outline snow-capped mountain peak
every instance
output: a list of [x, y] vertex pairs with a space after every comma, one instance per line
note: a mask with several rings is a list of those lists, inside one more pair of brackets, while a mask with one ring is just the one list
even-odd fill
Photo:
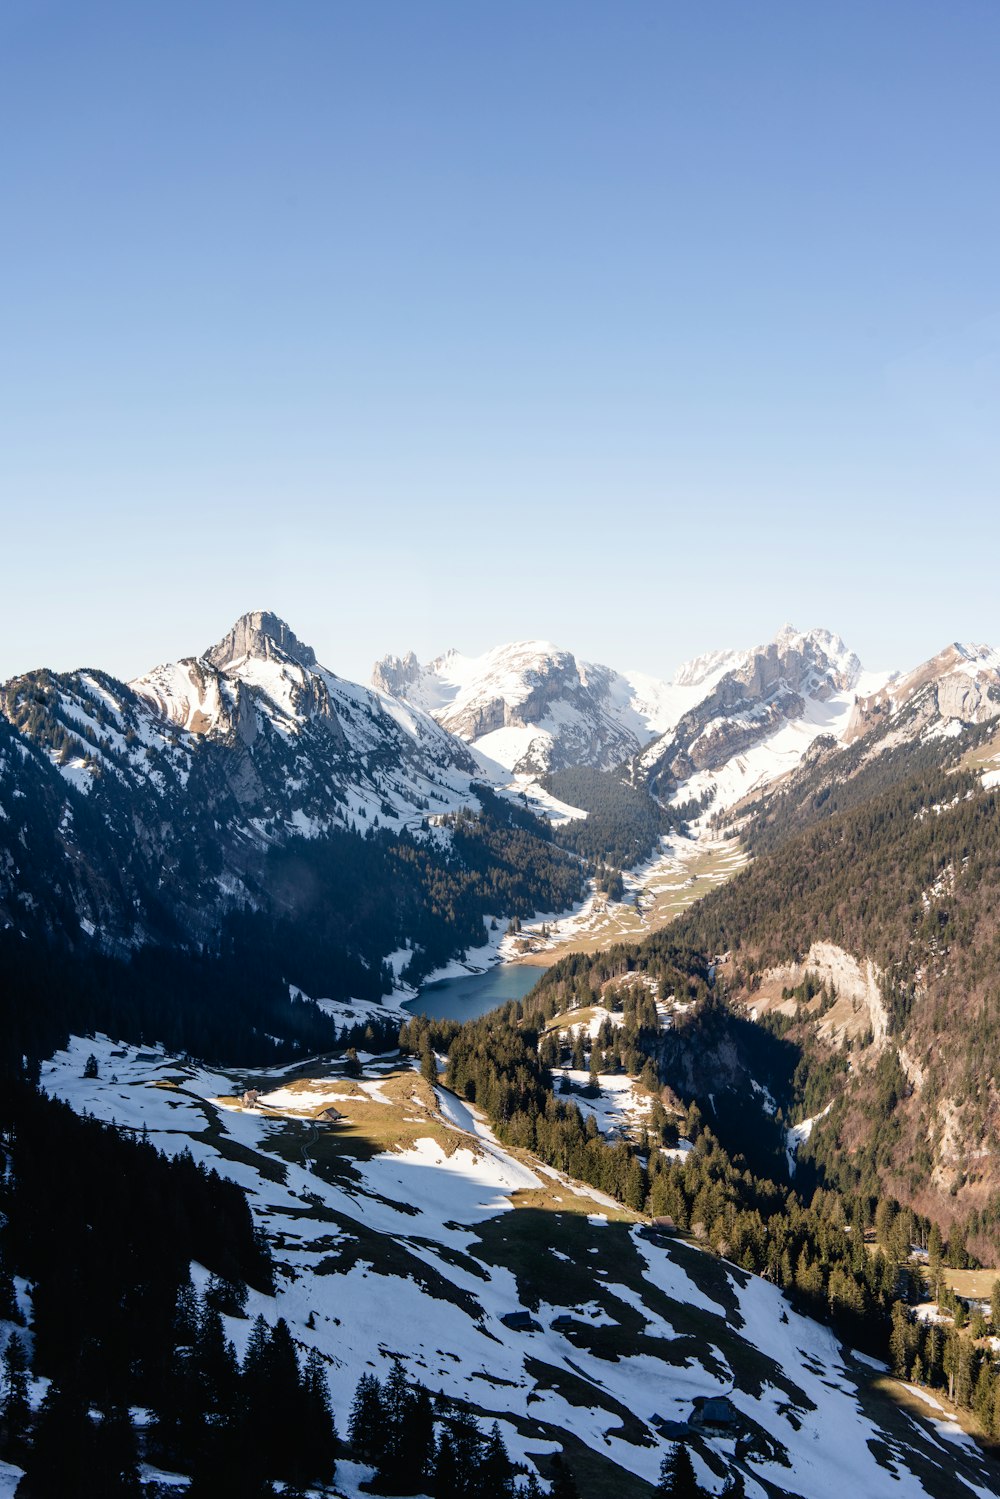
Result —
[[773, 642], [780, 656], [795, 652], [819, 665], [834, 681], [839, 690], [852, 690], [862, 673], [862, 665], [856, 654], [848, 648], [840, 636], [823, 628], [816, 628], [802, 633], [787, 623], [776, 635]]
[[669, 731], [643, 751], [636, 772], [661, 796], [678, 800], [709, 795], [717, 806], [726, 805], [794, 768], [812, 742], [821, 735], [844, 737], [852, 717], [855, 690], [864, 679], [860, 661], [839, 636], [820, 628], [803, 632], [786, 624], [769, 643], [741, 653], [713, 653], [683, 667], [678, 676], [700, 688], [700, 699]]
[[680, 687], [696, 687], [712, 684], [729, 671], [734, 670], [744, 663], [748, 655], [747, 651], [713, 650], [686, 661], [674, 672], [673, 685]]
[[387, 656], [372, 670], [375, 687], [422, 708], [494, 763], [527, 778], [581, 763], [607, 770], [632, 759], [661, 736], [670, 734], [703, 703], [715, 704], [708, 719], [729, 718], [748, 704], [781, 697], [790, 716], [802, 716], [805, 699], [821, 701], [854, 689], [861, 675], [861, 664], [837, 634], [819, 628], [803, 633], [788, 625], [769, 644], [750, 650], [710, 652], [684, 664], [669, 682], [638, 672], [621, 672], [604, 665], [586, 662], [546, 640], [513, 641], [473, 658], [452, 650], [422, 666], [412, 651], [401, 657]]
[[1000, 716], [1000, 650], [992, 646], [955, 641], [908, 673], [896, 674], [870, 692], [859, 695], [846, 738], [856, 738], [875, 729], [881, 730], [876, 748], [883, 749], [916, 735], [936, 734], [956, 728], [984, 723]]
[[371, 678], [376, 688], [403, 698], [430, 713], [446, 728], [474, 745], [482, 757], [528, 778], [568, 766], [586, 764], [605, 769], [623, 763], [681, 710], [670, 687], [650, 677], [623, 675], [604, 665], [585, 662], [549, 641], [529, 638], [502, 645], [473, 658], [452, 650], [421, 667], [412, 652], [402, 657], [389, 656], [376, 664]]

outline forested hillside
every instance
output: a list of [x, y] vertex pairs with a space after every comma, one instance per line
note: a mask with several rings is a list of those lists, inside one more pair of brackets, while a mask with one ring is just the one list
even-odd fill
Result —
[[546, 824], [485, 790], [483, 810], [466, 809], [452, 817], [448, 843], [375, 829], [367, 836], [335, 829], [321, 839], [296, 839], [270, 849], [255, 892], [256, 907], [226, 915], [213, 941], [200, 947], [149, 945], [119, 958], [79, 939], [73, 946], [27, 924], [0, 932], [5, 979], [4, 1024], [0, 1031], [0, 1071], [18, 1075], [26, 1058], [29, 1070], [64, 1042], [69, 1031], [102, 1031], [139, 1042], [162, 1041], [173, 1049], [212, 1060], [271, 1063], [361, 1040], [307, 1001], [290, 999], [289, 983], [323, 998], [377, 1002], [392, 993], [393, 974], [383, 961], [388, 953], [410, 950], [403, 977], [412, 982], [490, 935], [486, 923], [495, 913], [529, 915], [536, 909], [560, 909], [579, 897], [583, 887], [579, 862], [553, 844]]
[[663, 834], [685, 830], [689, 817], [697, 814], [699, 806], [667, 807], [655, 800], [644, 787], [633, 786], [617, 771], [602, 771], [581, 765], [553, 773], [544, 779], [544, 787], [563, 802], [588, 812], [586, 819], [573, 819], [556, 827], [554, 837], [558, 843], [591, 861], [628, 869], [650, 856], [657, 848]]
[[[889, 1194], [948, 1223], [971, 1252], [989, 1256], [1000, 1248], [996, 1191], [1000, 1184], [1000, 1107], [995, 1080], [1000, 1073], [1000, 935], [994, 893], [1000, 885], [1000, 797], [959, 761], [969, 748], [968, 738], [959, 745], [940, 740], [901, 745], [874, 756], [863, 744], [835, 752], [822, 745], [784, 790], [739, 809], [743, 836], [758, 856], [749, 868], [700, 901], [673, 926], [634, 949], [580, 960], [585, 987], [628, 968], [655, 978], [665, 955], [679, 943], [707, 960], [722, 953], [715, 989], [734, 1006], [758, 1017], [734, 1046], [749, 1061], [746, 1069], [795, 1119], [829, 1110], [806, 1145], [829, 1182]], [[845, 997], [831, 1021], [826, 1019], [837, 999], [835, 980], [805, 984], [813, 944], [832, 944], [862, 976], [871, 962], [869, 1011]], [[750, 1036], [762, 1026], [781, 1038], [793, 1057], [785, 1085], [750, 1065]], [[695, 1067], [683, 1072], [690, 1098], [713, 1094], [719, 1111], [747, 1092], [747, 1076], [717, 1088]], [[561, 965], [542, 984], [558, 982]], [[972, 746], [988, 729], [971, 734]]]

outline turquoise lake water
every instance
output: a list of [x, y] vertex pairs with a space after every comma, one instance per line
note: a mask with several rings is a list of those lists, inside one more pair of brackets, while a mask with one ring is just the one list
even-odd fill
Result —
[[435, 1019], [472, 1020], [512, 1000], [523, 998], [541, 976], [545, 969], [528, 965], [502, 964], [478, 974], [469, 974], [442, 980], [424, 986], [413, 1000], [404, 1006], [415, 1014], [423, 1014]]

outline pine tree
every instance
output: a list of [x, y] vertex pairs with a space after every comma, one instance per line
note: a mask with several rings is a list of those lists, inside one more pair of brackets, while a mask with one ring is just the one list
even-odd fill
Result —
[[365, 1373], [360, 1378], [348, 1417], [348, 1439], [352, 1452], [363, 1462], [377, 1464], [384, 1450], [384, 1413], [382, 1387], [375, 1374]]
[[479, 1484], [481, 1499], [509, 1499], [513, 1492], [513, 1468], [498, 1425], [495, 1421], [486, 1441], [483, 1457], [479, 1472]]
[[271, 1331], [265, 1360], [269, 1413], [267, 1434], [270, 1439], [265, 1448], [265, 1471], [272, 1475], [303, 1476], [297, 1472], [303, 1423], [303, 1410], [300, 1397], [300, 1378], [296, 1350], [285, 1318], [279, 1318]]
[[433, 1468], [434, 1446], [434, 1416], [431, 1398], [428, 1391], [422, 1386], [417, 1386], [408, 1403], [403, 1434], [402, 1446], [406, 1471], [418, 1481], [418, 1486], [428, 1478]]
[[3, 1255], [2, 1247], [0, 1247], [0, 1321], [10, 1321], [20, 1324], [22, 1320], [16, 1297], [14, 1282]]
[[989, 1431], [992, 1417], [995, 1379], [988, 1358], [984, 1358], [981, 1363], [972, 1394], [972, 1407], [984, 1430]]
[[457, 1493], [461, 1494], [474, 1492], [477, 1476], [481, 1466], [483, 1454], [483, 1436], [475, 1419], [469, 1412], [459, 1411], [450, 1419], [450, 1433], [456, 1473]]
[[92, 1433], [92, 1455], [89, 1481], [93, 1492], [111, 1499], [141, 1499], [142, 1491], [139, 1479], [137, 1440], [128, 1411], [124, 1406], [115, 1405], [104, 1413], [103, 1418]]
[[655, 1492], [659, 1499], [697, 1499], [704, 1493], [697, 1482], [691, 1458], [687, 1448], [683, 1443], [676, 1443], [671, 1454], [664, 1457], [660, 1470], [659, 1481]]
[[6, 1343], [0, 1368], [0, 1417], [6, 1430], [8, 1452], [15, 1457], [22, 1451], [31, 1420], [31, 1412], [28, 1390], [28, 1360], [24, 1345], [19, 1335], [12, 1331]]
[[25, 1477], [23, 1481], [25, 1492], [46, 1496], [94, 1494], [94, 1490], [80, 1486], [90, 1472], [93, 1455], [93, 1431], [83, 1397], [74, 1387], [52, 1382], [40, 1410], [32, 1444], [24, 1463]]
[[905, 1379], [909, 1374], [910, 1360], [911, 1332], [908, 1312], [904, 1303], [896, 1300], [892, 1305], [889, 1347], [894, 1371], [898, 1377]]
[[308, 1477], [326, 1482], [332, 1481], [338, 1442], [325, 1364], [317, 1349], [311, 1349], [307, 1356], [303, 1375], [302, 1404], [302, 1422], [304, 1457]]
[[412, 1397], [401, 1361], [395, 1360], [382, 1392], [384, 1435], [383, 1449], [378, 1466], [378, 1483], [385, 1493], [405, 1492], [410, 1467], [406, 1446], [407, 1429]]
[[196, 1375], [201, 1392], [204, 1410], [220, 1416], [228, 1414], [235, 1402], [238, 1373], [234, 1349], [226, 1338], [221, 1316], [216, 1308], [206, 1305], [202, 1309], [196, 1334], [193, 1355]]
[[459, 1486], [459, 1475], [454, 1446], [450, 1433], [446, 1430], [440, 1434], [435, 1454], [431, 1489], [432, 1499], [453, 1499], [463, 1491]]

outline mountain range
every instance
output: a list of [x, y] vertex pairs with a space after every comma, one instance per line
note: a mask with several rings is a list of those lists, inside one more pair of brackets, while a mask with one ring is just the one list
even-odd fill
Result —
[[[460, 1440], [566, 1492], [560, 1452], [587, 1499], [648, 1499], [667, 1443], [687, 1444], [702, 1491], [812, 1499], [841, 1492], [964, 1495], [995, 1491], [992, 1462], [955, 1422], [1000, 1434], [1000, 1381], [982, 1324], [966, 1337], [942, 1292], [921, 1308], [921, 1263], [943, 1251], [958, 1272], [1000, 1256], [1000, 1042], [994, 890], [1000, 885], [1000, 651], [956, 642], [913, 671], [871, 674], [835, 634], [786, 628], [761, 647], [698, 657], [665, 681], [587, 663], [545, 642], [519, 642], [477, 657], [385, 658], [367, 688], [339, 678], [273, 613], [252, 611], [205, 651], [123, 682], [99, 669], [23, 674], [0, 688], [0, 963], [4, 976], [0, 1106], [0, 1338], [32, 1321], [34, 1427], [87, 1445], [90, 1420], [58, 1414], [85, 1345], [84, 1387], [110, 1440], [118, 1401], [157, 1412], [142, 1446], [149, 1499], [211, 1456], [229, 1477], [254, 1434], [233, 1415], [267, 1346], [282, 1346], [289, 1415], [322, 1384], [342, 1420], [373, 1368], [401, 1402], [435, 1399], [420, 1484], [438, 1493], [428, 1454]], [[739, 844], [726, 881], [641, 942], [594, 941], [555, 960], [526, 998], [464, 1025], [409, 1016], [399, 1002], [453, 959], [497, 947], [537, 914], [640, 898], [648, 859], [668, 871]], [[352, 1418], [333, 1493], [356, 1499], [378, 1480], [374, 1451]], [[41, 1447], [10, 1446], [10, 1416], [0, 1426], [0, 1496], [38, 1469]], [[133, 1197], [145, 1181], [145, 1226], [123, 1209], [107, 1174], [127, 1169]], [[289, 1443], [270, 1448], [270, 1477], [296, 1470]], [[178, 1167], [173, 1176], [137, 1138], [145, 1130]], [[65, 1268], [49, 1247], [70, 1240], [81, 1247]], [[498, 1421], [490, 1448], [469, 1420]], [[64, 1141], [50, 1167], [42, 1139]], [[136, 1330], [157, 1326], [153, 1355]]]
[[444, 854], [453, 839], [448, 823], [463, 807], [481, 811], [483, 797], [526, 800], [536, 812], [555, 811], [540, 784], [551, 773], [580, 766], [606, 772], [666, 804], [700, 801], [716, 813], [788, 775], [823, 743], [866, 744], [872, 753], [915, 736], [953, 735], [1000, 712], [1000, 653], [986, 647], [953, 645], [909, 674], [869, 674], [835, 634], [784, 629], [766, 646], [698, 658], [679, 669], [670, 683], [585, 662], [544, 642], [519, 642], [471, 659], [453, 651], [422, 668], [411, 655], [380, 661], [367, 688], [335, 676], [273, 613], [247, 613], [210, 648], [123, 683], [98, 668], [58, 674], [42, 669], [10, 680], [0, 690], [0, 917], [5, 925], [40, 924], [74, 938], [94, 936], [106, 950], [126, 952], [148, 941], [206, 940], [225, 912], [262, 902], [262, 870], [273, 850], [340, 832], [402, 834]]
[[421, 709], [471, 745], [496, 777], [510, 772], [518, 783], [529, 783], [554, 772], [581, 765], [623, 772], [632, 784], [648, 787], [660, 800], [680, 802], [705, 797], [723, 808], [792, 771], [819, 738], [848, 743], [891, 721], [898, 735], [948, 730], [984, 721], [1000, 712], [995, 690], [1000, 686], [1000, 653], [990, 647], [953, 644], [913, 671], [868, 672], [840, 637], [820, 628], [803, 633], [785, 625], [771, 641], [755, 648], [710, 653], [682, 665], [669, 681], [579, 661], [573, 654], [542, 641], [519, 642], [470, 658], [453, 650], [422, 667], [413, 655], [383, 658], [373, 669], [372, 685]]

